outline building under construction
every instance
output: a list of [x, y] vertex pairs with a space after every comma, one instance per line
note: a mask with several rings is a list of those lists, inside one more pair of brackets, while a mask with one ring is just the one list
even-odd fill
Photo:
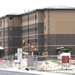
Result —
[[[56, 48], [61, 47], [70, 47], [71, 49], [71, 54], [75, 54], [75, 8], [45, 8], [43, 9], [38, 9], [18, 15], [12, 15], [14, 14], [4, 16], [0, 18], [0, 47], [1, 45], [4, 49], [5, 50], [0, 50], [0, 53], [6, 55], [13, 54], [17, 52], [17, 48], [21, 48], [22, 46], [22, 40], [25, 40], [30, 43], [35, 45], [38, 49], [38, 51], [42, 52], [47, 51], [51, 55], [57, 55], [57, 51]], [[33, 52], [36, 51], [27, 46], [26, 45], [24, 51], [32, 52], [33, 50]]]

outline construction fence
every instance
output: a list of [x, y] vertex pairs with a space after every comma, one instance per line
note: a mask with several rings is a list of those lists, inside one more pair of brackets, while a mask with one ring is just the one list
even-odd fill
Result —
[[71, 69], [75, 69], [75, 55], [71, 55], [71, 57], [67, 56], [62, 56], [61, 59], [59, 55], [49, 55], [47, 56], [23, 56], [21, 62], [20, 62], [12, 56], [8, 57], [5, 59], [4, 58], [0, 60], [0, 68], [10, 68], [8, 67], [14, 68], [18, 68], [24, 70], [27, 68], [31, 70], [45, 71], [55, 71], [65, 69], [63, 70]]

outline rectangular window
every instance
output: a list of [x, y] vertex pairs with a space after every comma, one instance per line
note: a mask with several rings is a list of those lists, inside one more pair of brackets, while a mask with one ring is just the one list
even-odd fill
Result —
[[36, 32], [37, 31], [37, 27], [35, 27]]
[[10, 40], [12, 40], [11, 36], [9, 39]]
[[11, 27], [10, 30], [11, 31], [14, 29]]
[[37, 42], [37, 39], [35, 39], [35, 42]]
[[45, 41], [46, 43], [46, 39], [45, 37]]

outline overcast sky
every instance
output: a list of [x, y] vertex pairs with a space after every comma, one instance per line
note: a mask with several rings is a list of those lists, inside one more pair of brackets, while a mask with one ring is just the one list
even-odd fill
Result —
[[36, 9], [40, 8], [44, 8], [52, 6], [61, 6], [59, 5], [64, 6], [75, 7], [75, 0], [0, 0], [0, 17], [8, 14], [12, 14], [15, 13], [13, 14], [17, 13], [15, 14], [20, 13], [27, 12], [27, 11]]

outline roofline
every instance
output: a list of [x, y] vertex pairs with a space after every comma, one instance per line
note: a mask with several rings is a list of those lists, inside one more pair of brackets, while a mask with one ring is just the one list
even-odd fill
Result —
[[75, 10], [75, 8], [44, 8], [40, 9], [37, 9], [24, 13], [20, 15], [25, 15], [35, 12], [40, 11], [51, 10]]
[[0, 17], [0, 19], [7, 17], [11, 17], [10, 16], [14, 17], [26, 15], [31, 13], [39, 11], [52, 10], [75, 10], [75, 8], [71, 7], [64, 7], [60, 8], [62, 7], [58, 8], [50, 7], [52, 8], [45, 8], [39, 9], [35, 9], [31, 11], [25, 13], [19, 14], [10, 14]]
[[18, 14], [20, 15], [14, 14], [7, 14], [9, 15], [5, 15], [1, 17], [0, 18], [1, 19], [7, 17], [17, 17], [22, 15]]

